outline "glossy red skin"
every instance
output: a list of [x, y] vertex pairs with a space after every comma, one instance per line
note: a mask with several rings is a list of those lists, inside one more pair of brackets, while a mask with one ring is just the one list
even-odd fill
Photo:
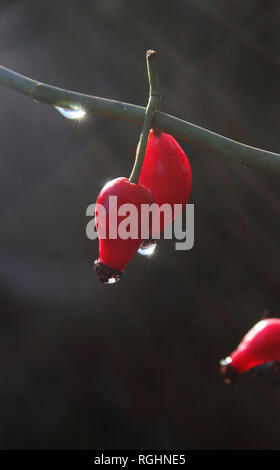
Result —
[[[141, 225], [141, 204], [150, 204], [155, 203], [152, 194], [146, 188], [132, 183], [126, 177], [121, 177], [113, 180], [105, 185], [101, 191], [97, 199], [97, 207], [95, 215], [97, 226], [97, 232], [99, 236], [99, 258], [100, 262], [118, 271], [123, 271], [125, 267], [140, 247], [144, 240], [140, 238], [141, 233], [140, 229]], [[125, 240], [118, 237], [115, 239], [109, 239], [109, 196], [117, 196], [117, 211], [122, 204], [134, 204], [138, 210], [138, 232], [139, 238], [135, 239], [129, 238]], [[104, 205], [106, 213], [106, 239], [100, 237], [100, 227], [104, 226], [104, 221], [100, 211], [98, 211], [98, 204]], [[117, 216], [117, 227], [126, 218], [128, 214], [124, 216]]]
[[[150, 190], [157, 204], [160, 206], [166, 202], [172, 205], [180, 203], [183, 209], [187, 203], [190, 194], [192, 183], [192, 174], [190, 164], [186, 155], [180, 146], [171, 135], [164, 133], [158, 134], [151, 130], [148, 139], [144, 161], [140, 175], [138, 184], [143, 186]], [[163, 218], [161, 216], [160, 231], [164, 228]], [[174, 218], [174, 212], [172, 208], [172, 219], [168, 221], [165, 225], [171, 223]]]
[[239, 373], [245, 372], [258, 365], [273, 361], [280, 361], [280, 319], [276, 318], [270, 318], [258, 322], [246, 335], [241, 342], [236, 350], [230, 355], [231, 361], [230, 366], [234, 368]]

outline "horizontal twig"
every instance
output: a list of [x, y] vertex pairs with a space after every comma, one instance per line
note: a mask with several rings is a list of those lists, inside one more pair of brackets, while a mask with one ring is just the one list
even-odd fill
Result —
[[[18, 91], [40, 102], [55, 106], [66, 107], [80, 106], [88, 113], [96, 113], [108, 117], [133, 122], [140, 125], [143, 124], [145, 113], [145, 108], [140, 106], [113, 100], [88, 95], [63, 89], [48, 85], [26, 77], [4, 67], [0, 65], [0, 84]], [[162, 112], [157, 112], [154, 122], [154, 126], [164, 132], [169, 133], [178, 138], [200, 146], [205, 149], [215, 152], [216, 154], [239, 163], [247, 167], [258, 168], [280, 173], [280, 155], [275, 153], [249, 146], [230, 139], [188, 122]]]

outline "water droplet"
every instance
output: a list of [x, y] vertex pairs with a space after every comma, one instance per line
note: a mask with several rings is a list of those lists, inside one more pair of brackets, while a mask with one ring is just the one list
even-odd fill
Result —
[[57, 106], [55, 106], [56, 110], [63, 116], [68, 119], [72, 119], [72, 120], [76, 119], [80, 119], [84, 117], [86, 113], [82, 108], [76, 107], [71, 109], [69, 108], [65, 108]]
[[148, 239], [147, 241], [146, 239], [138, 250], [138, 253], [141, 255], [145, 256], [149, 256], [153, 254], [157, 246], [157, 241]]
[[227, 384], [230, 384], [237, 381], [239, 376], [239, 374], [231, 365], [232, 360], [230, 357], [226, 357], [226, 358], [220, 361], [220, 370], [222, 377], [223, 381]]
[[111, 278], [110, 277], [106, 283], [107, 284], [114, 284], [118, 282], [120, 280], [114, 277]]
[[226, 358], [221, 360], [220, 363], [221, 366], [226, 366], [232, 362], [232, 361], [231, 357], [226, 357]]

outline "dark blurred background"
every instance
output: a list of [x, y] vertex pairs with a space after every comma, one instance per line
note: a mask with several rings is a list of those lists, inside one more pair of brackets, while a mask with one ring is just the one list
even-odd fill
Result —
[[[118, 285], [107, 289], [96, 278], [92, 263], [98, 252], [98, 242], [86, 239], [86, 207], [94, 202], [103, 184], [113, 178], [130, 174], [140, 130], [137, 126], [92, 115], [75, 124], [61, 116], [50, 106], [39, 104], [11, 90], [1, 87], [0, 256], [0, 449], [137, 449], [141, 448], [230, 449], [280, 449], [280, 389], [244, 376], [238, 385], [227, 387], [220, 379], [218, 361], [234, 349], [247, 330], [268, 310], [271, 316], [280, 316], [279, 268], [280, 204], [279, 175], [244, 168], [185, 142], [180, 142], [189, 157], [193, 173], [193, 185], [190, 202], [195, 204], [195, 247], [189, 252], [174, 251], [174, 242], [162, 241], [155, 255], [149, 259], [136, 255]], [[0, 1], [0, 63], [30, 77], [69, 89], [145, 105], [148, 91], [145, 63], [145, 49], [154, 48], [159, 52], [159, 71], [163, 95], [162, 110], [247, 144], [279, 152], [279, 95], [280, 3], [276, 0], [181, 0], [166, 1], [90, 0]]]

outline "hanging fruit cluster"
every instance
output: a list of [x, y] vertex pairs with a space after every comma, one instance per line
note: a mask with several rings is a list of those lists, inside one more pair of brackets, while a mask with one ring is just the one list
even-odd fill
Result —
[[[180, 146], [172, 136], [155, 129], [150, 130], [158, 108], [160, 97], [160, 91], [154, 63], [155, 51], [147, 51], [147, 64], [150, 87], [149, 100], [146, 110], [143, 127], [136, 153], [136, 160], [130, 178], [123, 177], [114, 179], [103, 188], [98, 196], [95, 215], [97, 231], [99, 238], [99, 257], [94, 264], [95, 270], [99, 279], [105, 284], [114, 284], [119, 280], [127, 264], [138, 250], [141, 254], [151, 253], [154, 249], [157, 242], [150, 237], [155, 234], [159, 235], [161, 231], [175, 219], [178, 214], [175, 210], [175, 205], [183, 210], [188, 201], [192, 184], [192, 174], [190, 164], [186, 155]], [[256, 377], [261, 377], [271, 382], [280, 383], [280, 319], [272, 318], [260, 321], [248, 332], [239, 345], [228, 357], [220, 362], [222, 377], [227, 384], [235, 381], [242, 374], [249, 371]], [[167, 203], [171, 209], [168, 217], [160, 211], [156, 226], [152, 223], [148, 228], [148, 239], [144, 239], [141, 229], [142, 215], [141, 207], [145, 204], [149, 208], [156, 204], [158, 208]], [[123, 224], [127, 224], [125, 211], [119, 211], [125, 205], [133, 205], [136, 210], [137, 231], [132, 237], [131, 233], [126, 237], [120, 236], [119, 229]], [[110, 198], [115, 198], [115, 205], [110, 205]], [[112, 237], [111, 228], [114, 233]]]
[[[154, 224], [152, 219], [145, 234], [149, 238], [154, 232], [158, 236], [165, 226], [171, 223], [175, 216], [175, 204], [181, 204], [181, 208], [185, 207], [191, 190], [192, 178], [190, 165], [186, 155], [172, 136], [151, 129], [159, 106], [161, 95], [155, 61], [156, 51], [148, 50], [146, 54], [148, 76], [149, 80], [149, 100], [145, 113], [143, 126], [136, 152], [135, 164], [129, 179], [123, 177], [115, 179], [104, 187], [97, 198], [97, 206], [95, 216], [97, 231], [99, 239], [99, 257], [94, 264], [95, 270], [99, 279], [106, 284], [114, 284], [119, 280], [125, 267], [137, 251], [141, 247], [140, 253], [147, 253], [155, 248], [155, 240], [143, 240], [142, 223], [142, 206], [156, 206], [155, 210], [158, 215], [158, 221]], [[138, 226], [136, 232], [125, 237], [119, 233], [119, 228], [126, 223], [124, 219], [126, 215], [125, 211], [120, 212], [125, 205], [133, 206], [137, 213], [131, 222]], [[168, 203], [172, 210], [169, 219], [162, 216], [160, 209], [160, 205]], [[116, 198], [115, 207], [110, 206], [111, 198]], [[114, 232], [113, 237], [110, 228]], [[102, 212], [98, 209], [102, 207]]]
[[[161, 232], [166, 226], [171, 223], [175, 216], [174, 205], [179, 203], [183, 209], [186, 205], [191, 190], [192, 178], [191, 168], [188, 158], [174, 138], [167, 134], [156, 132], [152, 130], [149, 134], [144, 160], [139, 179], [138, 184], [132, 183], [126, 178], [117, 178], [106, 184], [98, 196], [95, 216], [96, 220], [97, 232], [99, 236], [99, 259], [94, 262], [95, 270], [100, 280], [106, 284], [113, 284], [119, 280], [125, 267], [140, 247], [144, 250], [149, 244], [141, 238], [141, 205], [146, 204], [150, 206], [155, 203], [159, 206], [168, 202], [172, 209], [171, 218], [164, 218], [161, 212], [158, 227], [150, 226], [149, 235], [152, 231]], [[125, 214], [119, 215], [119, 208], [125, 204], [133, 204], [137, 209], [137, 237], [124, 239], [119, 234], [119, 228], [125, 218]], [[111, 223], [116, 223], [115, 238], [110, 237]], [[116, 197], [116, 205], [112, 208], [109, 201], [112, 196]], [[105, 211], [99, 212], [100, 205]]]

